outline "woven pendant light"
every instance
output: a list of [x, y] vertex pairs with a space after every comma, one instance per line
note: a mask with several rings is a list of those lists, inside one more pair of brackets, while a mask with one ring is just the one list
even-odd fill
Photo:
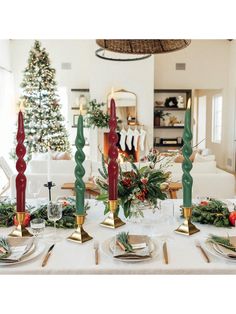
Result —
[[[166, 53], [176, 51], [182, 49], [186, 47], [190, 44], [191, 40], [177, 39], [155, 39], [157, 40], [145, 39], [143, 40], [139, 39], [133, 40], [129, 39], [117, 40], [112, 40], [99, 39], [95, 41], [101, 48], [96, 51], [96, 55], [101, 58], [109, 60], [120, 61], [128, 61], [141, 60], [149, 57], [153, 54]], [[116, 58], [113, 53], [111, 57], [105, 55], [106, 51], [115, 53], [137, 55], [137, 57], [133, 57], [127, 58], [128, 57], [120, 58]]]

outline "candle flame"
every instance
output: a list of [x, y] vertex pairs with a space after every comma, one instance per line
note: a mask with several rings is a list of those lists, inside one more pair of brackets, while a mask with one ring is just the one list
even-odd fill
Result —
[[191, 107], [191, 99], [189, 97], [187, 105], [187, 109], [190, 109]]
[[80, 110], [80, 115], [84, 114], [83, 113], [83, 105], [84, 104], [80, 103], [80, 107], [79, 112]]
[[24, 100], [21, 100], [19, 106], [19, 111], [24, 112]]

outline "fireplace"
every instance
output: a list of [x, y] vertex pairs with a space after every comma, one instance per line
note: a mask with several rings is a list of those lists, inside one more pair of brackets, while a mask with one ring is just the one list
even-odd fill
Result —
[[[118, 158], [121, 163], [125, 161], [125, 159], [130, 159], [131, 157], [134, 162], [138, 162], [139, 160], [139, 144], [138, 146], [138, 150], [136, 151], [134, 146], [133, 143], [133, 138], [131, 144], [132, 145], [131, 150], [128, 147], [126, 143], [125, 147], [125, 151], [122, 150], [120, 144], [120, 133], [117, 133], [118, 137], [118, 141], [117, 146], [118, 148], [119, 156]], [[109, 138], [108, 140], [109, 133], [105, 132], [104, 135], [104, 141], [103, 152], [105, 160], [107, 160], [108, 156], [109, 144]]]

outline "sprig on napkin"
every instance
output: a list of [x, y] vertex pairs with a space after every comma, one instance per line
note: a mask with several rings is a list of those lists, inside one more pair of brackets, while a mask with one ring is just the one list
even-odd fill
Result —
[[230, 242], [230, 238], [228, 237], [223, 237], [211, 234], [210, 234], [208, 238], [208, 241], [214, 243], [215, 243], [224, 247], [235, 252], [236, 252], [236, 247]]
[[10, 248], [5, 238], [0, 238], [0, 258], [2, 258], [7, 257], [10, 253]]
[[124, 232], [122, 232], [117, 235], [117, 243], [121, 248], [122, 249], [126, 251], [127, 252], [133, 252], [133, 250], [132, 246], [129, 242], [129, 233], [127, 232], [128, 233]]

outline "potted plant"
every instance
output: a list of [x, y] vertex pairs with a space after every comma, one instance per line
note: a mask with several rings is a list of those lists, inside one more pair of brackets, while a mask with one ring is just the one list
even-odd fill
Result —
[[156, 107], [155, 109], [154, 114], [154, 125], [155, 127], [160, 126], [161, 122], [162, 121], [160, 120], [165, 121], [165, 117], [169, 116], [171, 114], [169, 113], [164, 113], [164, 111], [160, 110], [159, 111]]

